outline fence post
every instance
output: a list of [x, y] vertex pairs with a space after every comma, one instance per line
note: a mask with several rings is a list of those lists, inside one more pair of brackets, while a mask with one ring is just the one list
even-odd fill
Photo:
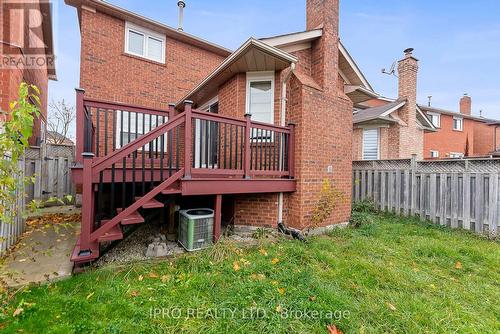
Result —
[[193, 101], [187, 100], [184, 101], [185, 109], [184, 107], [185, 119], [185, 125], [184, 158], [184, 178], [189, 179], [191, 178], [191, 159], [192, 151], [191, 153], [192, 147], [192, 107]]
[[289, 176], [290, 178], [294, 178], [295, 171], [294, 169], [295, 159], [294, 155], [295, 151], [295, 124], [293, 123], [288, 123], [289, 129], [290, 127], [289, 145], [288, 150], [289, 148], [288, 155], [288, 166]]
[[249, 179], [250, 177], [250, 168], [251, 170], [250, 161], [250, 148], [251, 150], [250, 143], [251, 121], [251, 114], [246, 112], [245, 117], [246, 122], [245, 127], [245, 144], [244, 149], [245, 147], [244, 158], [244, 175], [245, 179]]
[[84, 128], [86, 120], [84, 114], [85, 113], [84, 108], [84, 102], [83, 100], [85, 91], [81, 88], [75, 88], [76, 94], [76, 163], [82, 163], [83, 159], [82, 155], [84, 150], [85, 133]]
[[92, 161], [95, 154], [86, 152], [82, 154], [83, 162], [83, 171], [82, 194], [82, 220], [81, 224], [80, 247], [81, 250], [79, 255], [88, 255], [91, 253], [90, 240], [90, 236], [93, 231], [94, 217], [94, 199], [92, 177]]

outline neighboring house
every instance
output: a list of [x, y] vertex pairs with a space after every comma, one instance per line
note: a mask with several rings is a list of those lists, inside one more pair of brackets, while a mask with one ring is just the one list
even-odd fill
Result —
[[0, 5], [0, 15], [1, 19], [0, 28], [0, 120], [5, 120], [8, 115], [10, 102], [17, 100], [19, 86], [22, 81], [35, 85], [41, 90], [41, 116], [35, 120], [33, 131], [33, 135], [30, 139], [30, 145], [39, 145], [43, 141], [47, 116], [48, 80], [56, 80], [56, 76], [53, 49], [53, 40], [51, 14], [51, 6], [48, 1], [37, 0], [33, 1], [2, 1]]
[[46, 142], [50, 144], [56, 144], [69, 146], [73, 146], [74, 142], [70, 139], [57, 132], [53, 131], [47, 131], [46, 134]]
[[404, 58], [398, 62], [398, 100], [392, 100], [381, 98], [377, 98], [355, 104], [353, 115], [353, 138], [352, 155], [354, 160], [400, 159], [409, 158], [415, 155], [419, 158], [423, 158], [424, 146], [424, 133], [435, 131], [435, 127], [416, 104], [417, 90], [418, 61], [412, 54], [412, 49], [406, 49]]
[[[82, 234], [71, 259], [79, 264], [99, 257], [99, 243], [123, 238], [122, 225], [144, 222], [145, 209], [162, 208], [165, 203], [175, 203], [184, 208], [206, 206], [215, 209], [214, 240], [220, 236], [221, 220], [239, 225], [276, 227], [279, 221], [296, 228], [321, 227], [348, 221], [350, 216], [352, 115], [353, 101], [362, 102], [377, 96], [338, 39], [338, 0], [306, 1], [306, 31], [259, 40], [250, 38], [234, 52], [102, 1], [92, 0], [65, 0], [78, 9], [81, 37], [80, 89], [77, 95], [77, 129], [76, 148], [78, 165], [72, 170], [74, 182], [82, 188]], [[319, 210], [322, 193], [326, 180], [340, 195], [334, 203], [324, 204], [334, 207], [330, 215], [312, 225], [312, 216]]]
[[460, 113], [427, 106], [419, 106], [431, 120], [437, 129], [436, 132], [426, 134], [424, 138], [424, 158], [460, 158], [465, 156], [474, 157], [488, 156], [494, 154], [499, 149], [495, 139], [498, 135], [498, 129], [495, 125], [497, 121], [472, 115], [472, 104], [471, 97], [464, 95], [460, 100], [459, 107]]

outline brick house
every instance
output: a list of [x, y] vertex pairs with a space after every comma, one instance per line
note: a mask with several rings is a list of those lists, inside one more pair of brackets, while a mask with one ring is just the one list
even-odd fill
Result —
[[[31, 145], [39, 145], [44, 137], [47, 114], [48, 80], [56, 80], [56, 75], [54, 63], [52, 27], [50, 2], [41, 0], [36, 0], [29, 2], [1, 2], [0, 7], [0, 56], [1, 60], [0, 71], [0, 122], [8, 118], [9, 102], [17, 100], [19, 86], [22, 81], [36, 85], [41, 91], [41, 116], [35, 120], [32, 136], [29, 141]], [[32, 56], [40, 65], [33, 66], [28, 63]]]
[[353, 114], [353, 138], [352, 155], [354, 160], [398, 159], [409, 158], [413, 155], [423, 159], [424, 145], [424, 134], [435, 131], [435, 127], [426, 116], [416, 102], [417, 90], [418, 61], [412, 54], [413, 49], [406, 49], [404, 58], [398, 62], [398, 97], [395, 101], [378, 97], [367, 101], [356, 104]]
[[[219, 238], [222, 224], [264, 227], [276, 227], [279, 221], [295, 228], [324, 227], [348, 221], [350, 216], [352, 129], [353, 102], [360, 103], [377, 96], [338, 38], [338, 0], [306, 0], [306, 31], [260, 39], [250, 38], [234, 52], [186, 33], [105, 2], [94, 0], [66, 0], [67, 4], [77, 7], [81, 34], [80, 88], [77, 92], [77, 164], [72, 171], [73, 179], [82, 192], [82, 232], [72, 258], [78, 264], [98, 258], [101, 243], [123, 238], [122, 228], [129, 224], [142, 223], [148, 211], [178, 205], [182, 208], [206, 206], [215, 209], [214, 240]], [[321, 198], [325, 182], [338, 194], [329, 215], [313, 225], [312, 218]]]
[[420, 106], [437, 128], [436, 132], [426, 134], [424, 138], [424, 158], [457, 158], [466, 156], [471, 157], [478, 157], [494, 155], [499, 149], [499, 144], [496, 139], [500, 133], [496, 125], [497, 121], [472, 115], [472, 102], [471, 97], [465, 94], [460, 100], [459, 105], [459, 112], [455, 112], [427, 106]]

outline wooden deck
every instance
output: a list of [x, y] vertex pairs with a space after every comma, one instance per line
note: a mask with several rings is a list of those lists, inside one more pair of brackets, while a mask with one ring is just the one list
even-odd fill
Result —
[[83, 92], [77, 91], [77, 123], [76, 164], [72, 169], [73, 182], [82, 187], [82, 231], [72, 259], [77, 263], [91, 261], [99, 256], [99, 242], [114, 240], [122, 235], [120, 226], [131, 222], [142, 222], [141, 210], [163, 207], [162, 200], [171, 195], [214, 195], [215, 218], [214, 239], [218, 239], [220, 233], [221, 195], [229, 194], [292, 192], [297, 189], [294, 177], [294, 126], [282, 127], [252, 121], [249, 114], [243, 119], [239, 119], [193, 110], [190, 102], [186, 101], [183, 113], [177, 113], [172, 106], [166, 111], [123, 105], [84, 98]]

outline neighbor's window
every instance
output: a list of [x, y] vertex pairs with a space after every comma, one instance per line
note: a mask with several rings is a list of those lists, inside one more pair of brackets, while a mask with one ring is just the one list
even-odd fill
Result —
[[363, 129], [363, 139], [362, 156], [363, 160], [375, 160], [379, 158], [379, 129], [378, 128], [374, 129]]
[[453, 117], [453, 130], [463, 131], [463, 119], [459, 117]]
[[449, 154], [450, 158], [462, 158], [464, 157], [464, 153], [453, 152], [449, 152], [451, 153]]
[[430, 153], [430, 157], [433, 158], [438, 158], [439, 156], [439, 151], [433, 150], [431, 150]]
[[[133, 141], [144, 134], [146, 134], [158, 126], [168, 121], [168, 117], [166, 116], [154, 115], [124, 111], [116, 111], [116, 125], [115, 146], [117, 149]], [[153, 152], [161, 151], [161, 138], [152, 142], [152, 147]], [[163, 151], [166, 152], [167, 146], [166, 136], [164, 136]], [[150, 149], [149, 144], [146, 144], [144, 148], [147, 152]]]
[[427, 116], [433, 125], [437, 128], [441, 127], [440, 126], [440, 114], [436, 113], [427, 113]]
[[142, 57], [165, 64], [165, 36], [160, 34], [127, 22], [125, 29], [125, 52], [134, 55]]

